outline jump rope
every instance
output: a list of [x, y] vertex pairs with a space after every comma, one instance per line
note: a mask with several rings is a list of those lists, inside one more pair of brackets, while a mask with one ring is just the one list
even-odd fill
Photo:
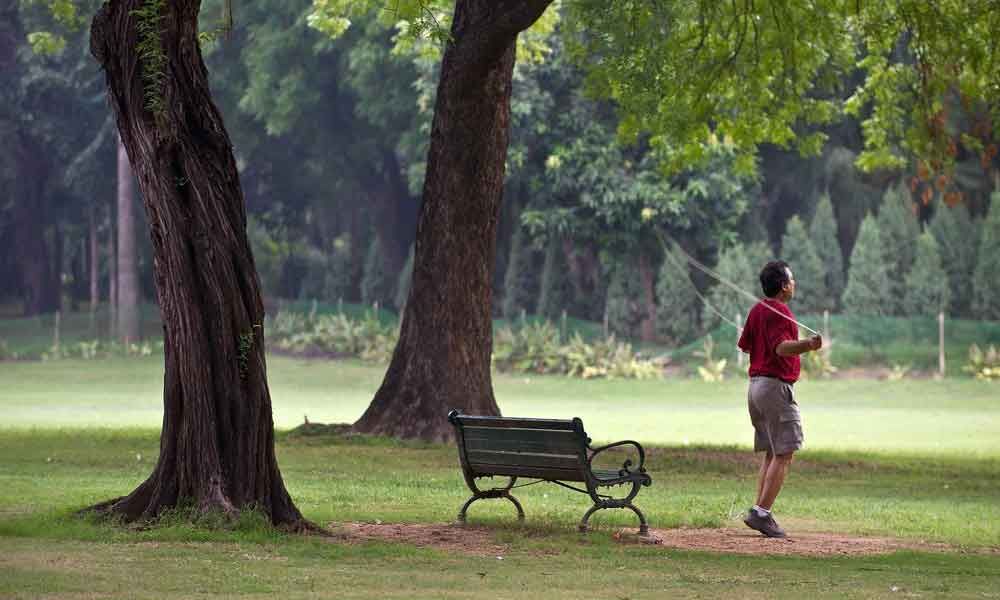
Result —
[[[745, 290], [738, 285], [730, 281], [702, 263], [688, 253], [672, 238], [662, 231], [658, 231], [658, 239], [663, 247], [667, 259], [682, 273], [686, 273], [686, 268], [677, 261], [667, 242], [672, 243], [674, 248], [694, 267], [726, 286], [754, 302], [759, 303], [781, 317], [794, 323], [799, 327], [816, 335], [820, 335], [820, 333], [783, 313], [772, 306], [761, 298]], [[704, 304], [725, 322], [733, 326], [738, 330], [742, 330], [742, 326], [724, 315], [695, 287], [692, 281], [688, 281], [697, 296]]]

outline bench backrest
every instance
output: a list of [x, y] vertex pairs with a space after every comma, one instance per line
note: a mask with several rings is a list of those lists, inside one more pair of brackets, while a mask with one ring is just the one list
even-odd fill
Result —
[[468, 475], [504, 475], [568, 481], [586, 481], [588, 439], [580, 419], [562, 420], [470, 416], [453, 411], [448, 416], [456, 431], [456, 439], [463, 468]]

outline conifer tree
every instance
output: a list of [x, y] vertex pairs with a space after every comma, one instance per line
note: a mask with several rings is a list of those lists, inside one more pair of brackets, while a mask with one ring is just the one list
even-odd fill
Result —
[[700, 302], [691, 280], [686, 259], [675, 246], [670, 249], [671, 254], [665, 257], [659, 272], [656, 287], [657, 309], [656, 332], [659, 337], [676, 345], [681, 345], [694, 338], [698, 331], [698, 314]]
[[833, 210], [832, 202], [828, 194], [823, 194], [820, 198], [810, 225], [810, 235], [823, 269], [825, 286], [827, 297], [821, 308], [833, 311], [838, 309], [840, 305], [840, 300], [846, 284], [844, 270], [842, 249], [838, 237], [838, 225]]
[[[721, 277], [760, 297], [759, 271], [768, 260], [760, 253], [762, 245], [751, 245], [754, 251], [748, 251], [749, 247], [739, 243], [721, 251], [714, 269]], [[706, 330], [714, 329], [723, 321], [718, 313], [722, 314], [726, 320], [732, 321], [739, 315], [742, 322], [750, 308], [750, 302], [742, 295], [722, 283], [715, 283], [706, 296], [708, 305], [702, 307], [702, 322]]]
[[905, 314], [909, 316], [934, 316], [947, 310], [950, 294], [948, 278], [942, 264], [938, 245], [934, 237], [928, 230], [919, 236], [917, 243], [914, 266], [906, 278], [906, 292], [904, 300]]
[[970, 215], [966, 206], [962, 204], [951, 207], [942, 204], [938, 206], [934, 215], [929, 224], [929, 230], [934, 236], [938, 245], [942, 264], [947, 272], [950, 290], [949, 313], [955, 317], [970, 317], [973, 289], [973, 274], [977, 265], [979, 237], [979, 228]]
[[842, 300], [845, 312], [860, 315], [881, 316], [887, 313], [887, 298], [890, 290], [884, 258], [883, 246], [877, 221], [869, 214], [861, 223], [857, 239], [851, 254], [847, 286]]
[[912, 267], [915, 259], [916, 241], [920, 232], [919, 226], [908, 191], [897, 185], [887, 190], [883, 197], [877, 220], [880, 238], [882, 244], [883, 258], [889, 280], [889, 294], [883, 301], [886, 307], [886, 314], [895, 315], [903, 314], [903, 300], [905, 293], [905, 279]]
[[551, 320], [557, 320], [569, 305], [572, 297], [572, 288], [569, 276], [567, 259], [561, 239], [552, 238], [547, 245], [540, 284], [540, 289], [536, 313]]
[[369, 246], [366, 257], [361, 285], [362, 302], [369, 305], [377, 302], [381, 305], [385, 306], [391, 297], [391, 279], [385, 268], [385, 262], [383, 252], [377, 238], [373, 238]]
[[989, 211], [981, 224], [980, 241], [977, 264], [973, 278], [973, 296], [972, 309], [974, 318], [989, 320], [1000, 320], [1000, 192], [994, 192], [991, 196]]
[[791, 217], [786, 224], [786, 231], [782, 239], [782, 258], [790, 265], [796, 281], [796, 294], [792, 301], [797, 312], [815, 314], [828, 307], [828, 293], [826, 287], [823, 265], [801, 219], [797, 215]]
[[414, 248], [411, 246], [406, 262], [404, 264], [397, 281], [394, 304], [400, 314], [402, 314], [409, 291], [412, 278], [412, 273], [414, 261]]
[[620, 257], [611, 265], [609, 286], [607, 291], [606, 308], [610, 331], [619, 336], [629, 339], [638, 337], [640, 325], [646, 316], [640, 301], [642, 292], [642, 288], [638, 269], [634, 264], [630, 264], [626, 257]]
[[514, 230], [504, 283], [504, 293], [502, 307], [502, 315], [508, 319], [513, 319], [519, 315], [521, 311], [532, 312], [538, 295], [538, 279], [536, 273], [536, 257], [537, 253], [528, 239], [523, 227], [519, 226]]

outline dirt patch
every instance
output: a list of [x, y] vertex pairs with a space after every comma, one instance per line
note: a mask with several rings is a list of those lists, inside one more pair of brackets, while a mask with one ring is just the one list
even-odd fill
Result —
[[[610, 535], [622, 543], [653, 544], [664, 549], [690, 550], [753, 555], [825, 556], [850, 556], [884, 554], [900, 550], [954, 552], [963, 550], [946, 544], [880, 537], [867, 537], [819, 532], [792, 533], [785, 539], [766, 538], [751, 530], [729, 527], [720, 529], [699, 528], [651, 529], [650, 537], [640, 538], [634, 529], [615, 530]], [[496, 542], [492, 530], [486, 527], [462, 526], [451, 524], [405, 524], [329, 523], [335, 536], [348, 542], [382, 541], [404, 543], [446, 551], [483, 556], [504, 556], [510, 552], [510, 546]], [[990, 548], [978, 550], [991, 554], [1000, 554], [1000, 549]], [[605, 532], [593, 532], [588, 535], [609, 535]]]
[[945, 544], [932, 544], [891, 538], [865, 537], [819, 532], [791, 533], [784, 539], [767, 538], [749, 529], [726, 528], [722, 529], [680, 528], [676, 529], [659, 529], [651, 531], [664, 547], [677, 549], [710, 551], [727, 553], [761, 555], [844, 556], [883, 554], [905, 549], [932, 551], [946, 551], [955, 549]]
[[428, 547], [453, 552], [484, 556], [504, 556], [509, 550], [509, 546], [497, 543], [493, 538], [493, 533], [489, 528], [470, 526], [460, 526], [451, 524], [330, 523], [329, 527], [336, 537], [341, 537], [349, 542], [381, 541], [411, 544], [420, 547]]

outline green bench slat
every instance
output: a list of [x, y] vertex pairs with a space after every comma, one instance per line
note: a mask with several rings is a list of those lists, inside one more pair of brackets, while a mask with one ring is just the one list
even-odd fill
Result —
[[470, 465], [470, 470], [477, 475], [487, 475], [508, 476], [547, 480], [580, 482], [586, 481], [578, 469], [571, 470], [521, 466], [515, 465], [479, 465], [483, 470], [479, 470], [474, 466]]
[[482, 427], [466, 427], [463, 432], [467, 450], [479, 449], [492, 450], [518, 450], [532, 452], [568, 453], [577, 454], [585, 447], [577, 433], [572, 431], [557, 431], [545, 429], [523, 429], [517, 428], [501, 429]]
[[564, 431], [573, 431], [575, 427], [572, 420], [535, 419], [527, 418], [486, 417], [460, 415], [456, 419], [467, 429], [482, 424], [488, 427], [501, 428], [546, 429]]
[[469, 463], [474, 469], [481, 465], [517, 465], [529, 467], [545, 468], [563, 470], [580, 470], [578, 456], [570, 454], [521, 453], [483, 450], [467, 450], [467, 458]]

